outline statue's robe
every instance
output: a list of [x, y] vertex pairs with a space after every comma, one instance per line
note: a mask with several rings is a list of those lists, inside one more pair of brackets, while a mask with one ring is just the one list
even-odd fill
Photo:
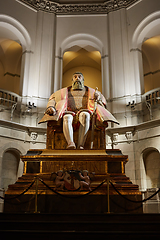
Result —
[[[41, 119], [39, 123], [50, 121], [57, 121], [61, 119], [66, 112], [73, 114], [71, 115], [76, 115], [76, 113], [74, 112], [68, 111], [67, 106], [68, 108], [68, 91], [72, 88], [70, 87], [66, 87], [57, 91], [50, 96], [47, 106], [47, 108], [51, 107], [55, 107], [56, 111], [56, 115], [52, 116], [47, 114], [44, 114], [43, 118]], [[109, 122], [113, 122], [119, 124], [117, 120], [115, 118], [106, 108], [106, 100], [104, 96], [99, 92], [98, 92], [100, 95], [100, 100], [97, 104], [96, 112], [98, 123], [99, 121], [100, 125]], [[95, 89], [88, 87], [85, 86], [88, 92], [87, 106], [87, 110], [93, 112], [94, 110], [94, 106], [95, 102], [94, 101], [94, 97]]]

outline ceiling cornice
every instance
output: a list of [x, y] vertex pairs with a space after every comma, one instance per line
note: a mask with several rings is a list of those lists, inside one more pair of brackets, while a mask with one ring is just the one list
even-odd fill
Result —
[[106, 1], [103, 3], [75, 3], [67, 4], [54, 2], [53, 0], [19, 0], [19, 2], [21, 2], [37, 10], [37, 11], [41, 10], [42, 11], [53, 13], [60, 15], [64, 15], [79, 14], [106, 14], [112, 11], [114, 11], [118, 10], [122, 8], [126, 8], [139, 1], [140, 0], [110, 0]]

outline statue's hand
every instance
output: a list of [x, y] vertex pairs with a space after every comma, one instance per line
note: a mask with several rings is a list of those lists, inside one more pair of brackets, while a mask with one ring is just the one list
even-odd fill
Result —
[[56, 109], [54, 107], [50, 107], [46, 109], [48, 110], [45, 111], [45, 114], [52, 115], [54, 115], [52, 116], [56, 115]]
[[96, 91], [95, 91], [94, 95], [94, 99], [97, 101], [101, 100], [100, 99], [100, 93]]

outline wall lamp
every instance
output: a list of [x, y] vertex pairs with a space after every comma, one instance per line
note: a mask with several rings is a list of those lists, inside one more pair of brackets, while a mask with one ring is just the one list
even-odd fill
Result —
[[33, 102], [31, 105], [31, 102], [28, 102], [28, 107], [29, 109], [36, 108], [35, 104]]
[[130, 105], [131, 109], [135, 107], [136, 104], [134, 100], [131, 102], [127, 102], [129, 103], [125, 106], [129, 107]]

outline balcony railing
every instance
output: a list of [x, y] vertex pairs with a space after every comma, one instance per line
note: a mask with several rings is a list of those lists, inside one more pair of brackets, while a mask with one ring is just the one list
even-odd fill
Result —
[[2, 105], [8, 107], [12, 107], [12, 106], [20, 101], [20, 97], [19, 95], [12, 92], [6, 90], [0, 89], [0, 105]]
[[155, 105], [160, 104], [160, 88], [155, 88], [157, 89], [154, 89], [145, 93], [143, 96], [144, 100], [151, 105]]

